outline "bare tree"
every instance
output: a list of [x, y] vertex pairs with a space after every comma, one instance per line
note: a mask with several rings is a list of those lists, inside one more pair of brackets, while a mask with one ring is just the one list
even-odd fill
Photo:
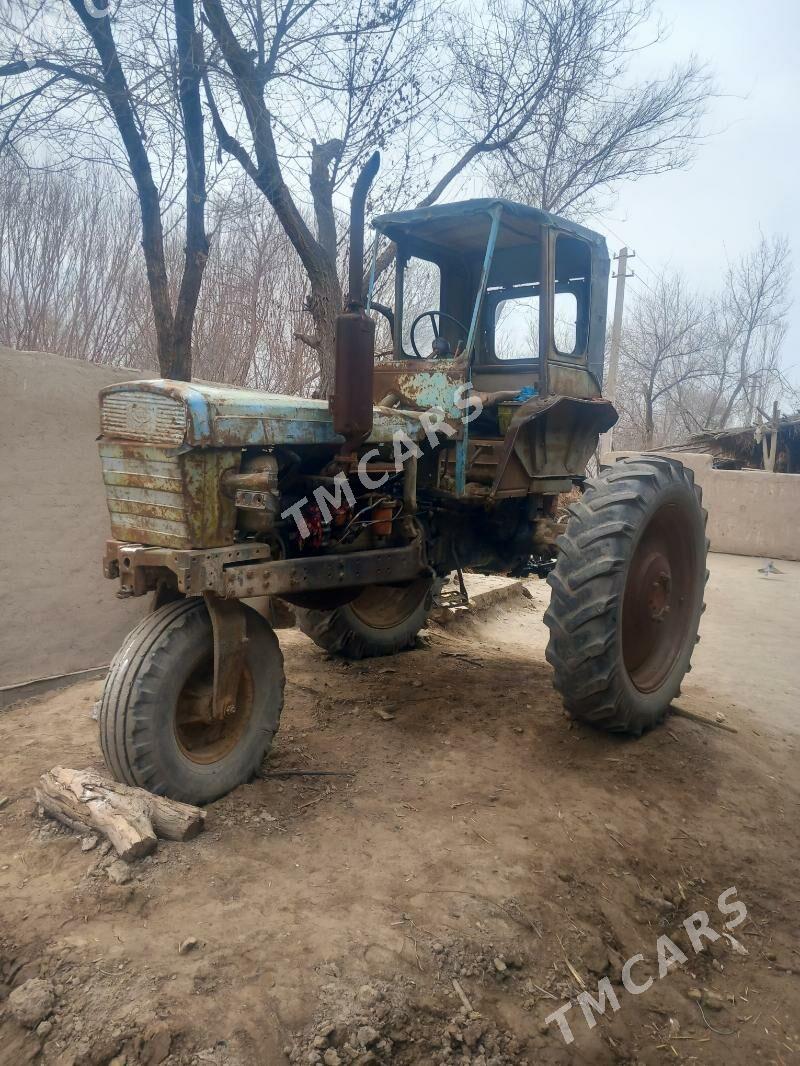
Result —
[[195, 332], [195, 360], [198, 376], [279, 393], [306, 395], [318, 388], [319, 368], [314, 353], [295, 336], [308, 329], [308, 315], [304, 308], [308, 284], [302, 264], [268, 203], [243, 179], [235, 183], [229, 194], [211, 206], [210, 221], [214, 243], [198, 308]]
[[139, 226], [135, 201], [125, 188], [95, 172], [79, 175], [32, 171], [6, 157], [0, 161], [0, 342], [14, 348], [44, 350], [113, 365], [142, 366], [143, 344], [141, 301], [147, 294], [137, 248]]
[[649, 448], [660, 442], [675, 442], [706, 430], [723, 428], [734, 421], [748, 425], [771, 417], [774, 401], [796, 404], [796, 391], [786, 380], [782, 363], [782, 349], [787, 331], [788, 290], [791, 279], [788, 244], [783, 237], [761, 237], [756, 246], [729, 265], [720, 292], [705, 297], [688, 292], [681, 277], [662, 276], [646, 288], [640, 287], [629, 306], [624, 322], [620, 374], [621, 439], [631, 446]]
[[[140, 225], [137, 199], [113, 171], [67, 172], [33, 171], [8, 156], [0, 158], [0, 343], [13, 348], [43, 350], [110, 365], [154, 369], [156, 341], [153, 316], [148, 309], [148, 283], [142, 259], [137, 253]], [[308, 283], [303, 267], [269, 205], [243, 177], [210, 202], [209, 218], [214, 240], [195, 316], [193, 359], [197, 377], [291, 394], [308, 394], [318, 387], [318, 363], [312, 352], [294, 336], [309, 328], [304, 304]], [[173, 228], [165, 234], [165, 255], [171, 300], [175, 301], [184, 255], [179, 229]]]
[[650, 450], [659, 438], [669, 437], [671, 407], [679, 390], [709, 375], [704, 356], [707, 350], [706, 315], [698, 298], [687, 291], [685, 281], [678, 275], [661, 275], [650, 288], [641, 292], [626, 317], [622, 333], [618, 387], [620, 402], [629, 429], [634, 428], [637, 445]]
[[[440, 199], [473, 164], [547, 137], [559, 145], [559, 159], [570, 151], [566, 139], [583, 136], [589, 102], [606, 94], [650, 9], [631, 0], [492, 0], [484, 10], [460, 9], [456, 15], [427, 24], [420, 0], [403, 0], [367, 11], [359, 0], [347, 0], [332, 11], [326, 0], [304, 3], [284, 0], [266, 17], [257, 0], [202, 0], [204, 15], [217, 47], [208, 62], [207, 94], [220, 146], [236, 159], [273, 206], [309, 277], [309, 309], [315, 328], [307, 340], [319, 354], [322, 389], [331, 385], [334, 316], [341, 303], [337, 253], [340, 237], [333, 196], [369, 147], [379, 142], [397, 162], [379, 196], [396, 204], [426, 206]], [[627, 174], [648, 173], [642, 159], [650, 148], [658, 154], [653, 169], [681, 165], [710, 89], [701, 70], [692, 63], [663, 82], [646, 84], [638, 93], [639, 109], [629, 108], [603, 143], [603, 123], [598, 115], [579, 178], [584, 193]], [[288, 173], [297, 175], [298, 153], [312, 144], [306, 175], [314, 218], [313, 229], [305, 220]], [[378, 272], [391, 265], [394, 250], [389, 246], [379, 257]], [[591, 163], [598, 152], [610, 161], [603, 167]], [[445, 61], [422, 63], [438, 54]]]
[[[241, 166], [270, 203], [304, 267], [309, 281], [308, 306], [315, 330], [305, 341], [318, 353], [322, 390], [327, 391], [331, 384], [334, 320], [342, 305], [334, 193], [362, 163], [367, 150], [386, 141], [387, 132], [410, 120], [415, 111], [414, 71], [420, 49], [413, 33], [423, 9], [418, 0], [399, 0], [383, 7], [329, 0], [283, 0], [267, 13], [256, 0], [202, 0], [205, 19], [218, 49], [209, 56], [206, 94], [219, 143]], [[311, 146], [307, 176], [314, 221], [314, 232], [286, 178], [299, 152]]]
[[[397, 0], [373, 5], [354, 0], [200, 0], [203, 26], [195, 27], [193, 0], [126, 0], [105, 17], [92, 0], [65, 0], [70, 17], [63, 26], [31, 0], [0, 0], [8, 6], [0, 25], [0, 146], [57, 166], [99, 161], [124, 166], [137, 192], [158, 356], [165, 374], [189, 376], [192, 325], [208, 249], [204, 222], [207, 179], [200, 91], [213, 124], [221, 160], [234, 160], [272, 208], [305, 274], [307, 320], [296, 331], [316, 354], [321, 392], [331, 386], [334, 318], [342, 304], [343, 224], [339, 198], [376, 146], [387, 160], [373, 206], [423, 206], [436, 202], [492, 158], [512, 162], [539, 147], [548, 171], [537, 202], [563, 207], [571, 185], [584, 203], [618, 179], [680, 165], [690, 153], [709, 86], [697, 64], [691, 62], [663, 80], [618, 88], [628, 56], [642, 47], [642, 31], [650, 16], [649, 0], [490, 0], [487, 7], [440, 8], [438, 0]], [[167, 246], [173, 225], [185, 231], [179, 282], [173, 280]], [[379, 273], [391, 265], [394, 249], [386, 247], [378, 260]]]
[[728, 266], [715, 318], [716, 384], [705, 421], [710, 428], [725, 428], [737, 410], [744, 422], [751, 423], [757, 405], [765, 408], [770, 401], [770, 392], [780, 388], [779, 357], [786, 330], [785, 319], [789, 304], [788, 292], [791, 276], [789, 247], [786, 238], [778, 236], [768, 238], [762, 235], [756, 247]]
[[[166, 11], [139, 4], [122, 5], [112, 18], [111, 8], [99, 8], [87, 0], [68, 0], [70, 16], [63, 23], [36, 0], [18, 0], [4, 9], [0, 23], [0, 113], [3, 119], [0, 149], [20, 151], [27, 140], [35, 156], [42, 138], [52, 133], [63, 164], [89, 158], [124, 164], [136, 190], [140, 211], [142, 242], [161, 371], [166, 377], [187, 378], [191, 375], [191, 339], [194, 315], [209, 249], [205, 231], [206, 169], [203, 121], [200, 92], [201, 52], [192, 0], [172, 0], [170, 23]], [[171, 296], [165, 249], [163, 188], [159, 188], [152, 158], [153, 144], [174, 146], [177, 140], [183, 152], [183, 165], [177, 179], [184, 189], [185, 254], [177, 294]], [[162, 179], [168, 188], [174, 179], [174, 150]]]
[[651, 11], [649, 2], [641, 6], [603, 3], [594, 15], [597, 24], [579, 64], [552, 89], [536, 123], [490, 158], [488, 168], [491, 183], [497, 192], [550, 211], [577, 217], [589, 215], [620, 183], [681, 168], [690, 163], [700, 139], [700, 122], [713, 87], [710, 77], [695, 56], [669, 70], [664, 76], [636, 81], [627, 68], [634, 53], [633, 36], [646, 22]]

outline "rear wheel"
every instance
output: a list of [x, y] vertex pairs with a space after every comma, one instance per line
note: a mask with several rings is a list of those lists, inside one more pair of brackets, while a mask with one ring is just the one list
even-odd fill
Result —
[[353, 659], [393, 654], [413, 646], [418, 632], [424, 626], [433, 604], [433, 579], [421, 578], [414, 582], [395, 586], [369, 586], [348, 602], [328, 610], [295, 608], [297, 623], [300, 629], [318, 645], [330, 653]]
[[277, 640], [269, 625], [254, 611], [246, 607], [248, 644], [234, 711], [222, 720], [212, 716], [213, 676], [213, 635], [211, 621], [203, 599], [195, 598], [168, 603], [154, 611], [131, 632], [112, 663], [104, 687], [100, 713], [101, 746], [108, 767], [117, 779], [181, 801], [200, 804], [210, 802], [251, 778], [270, 746], [279, 722], [283, 699], [284, 676], [282, 656]]
[[571, 507], [566, 532], [558, 539], [559, 561], [547, 580], [553, 592], [545, 620], [551, 631], [546, 655], [554, 670], [554, 682], [567, 710], [575, 717], [609, 730], [639, 734], [662, 719], [689, 668], [702, 612], [708, 543], [705, 534], [706, 514], [692, 473], [676, 460], [649, 456], [621, 461], [590, 482], [582, 499]]

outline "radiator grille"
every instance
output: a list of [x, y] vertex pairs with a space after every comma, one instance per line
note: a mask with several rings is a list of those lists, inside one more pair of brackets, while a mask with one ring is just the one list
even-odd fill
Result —
[[182, 402], [161, 394], [142, 392], [115, 392], [103, 397], [101, 416], [101, 430], [105, 437], [150, 442], [177, 446], [183, 442], [186, 428], [186, 409]]
[[174, 547], [188, 547], [191, 539], [180, 460], [155, 448], [138, 445], [125, 446], [106, 443], [99, 446], [113, 537], [119, 540]]

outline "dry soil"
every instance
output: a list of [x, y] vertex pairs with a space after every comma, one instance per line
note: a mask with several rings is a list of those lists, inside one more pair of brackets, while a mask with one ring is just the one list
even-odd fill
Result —
[[[561, 711], [544, 658], [544, 587], [480, 617], [427, 631], [419, 648], [399, 657], [355, 664], [333, 661], [294, 630], [281, 633], [288, 678], [283, 725], [261, 777], [209, 807], [206, 833], [189, 843], [161, 843], [156, 854], [132, 866], [128, 884], [113, 883], [100, 845], [82, 852], [79, 837], [38, 817], [32, 795], [37, 776], [54, 765], [102, 767], [92, 710], [102, 683], [87, 683], [0, 713], [0, 936], [0, 1063], [269, 1066], [297, 1062], [532, 1064], [611, 1063], [786, 1063], [797, 1061], [800, 1044], [800, 955], [798, 945], [797, 599], [800, 565], [782, 564], [780, 578], [761, 578], [757, 561], [714, 558], [704, 646], [686, 691], [685, 706], [735, 727], [734, 733], [675, 717], [639, 742], [609, 737], [571, 723]], [[746, 921], [696, 955], [680, 923], [699, 909], [723, 932], [718, 896], [732, 885], [748, 910]], [[6, 996], [35, 976], [53, 986], [54, 1011], [38, 1030], [18, 1025]], [[620, 1002], [589, 1029], [576, 999], [608, 976]], [[658, 980], [655, 945], [666, 933], [688, 959]], [[623, 963], [640, 952], [634, 979], [657, 978], [647, 991], [634, 996], [619, 983]], [[569, 1001], [574, 1043], [566, 1044], [548, 1014]], [[289, 771], [327, 770], [343, 776], [278, 776]]]

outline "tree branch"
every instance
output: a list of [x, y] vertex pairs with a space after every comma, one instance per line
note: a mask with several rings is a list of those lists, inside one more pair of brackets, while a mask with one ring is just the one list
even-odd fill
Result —
[[34, 60], [22, 60], [0, 65], [0, 78], [28, 74], [32, 70], [39, 69], [53, 73], [98, 91], [105, 91], [104, 81], [80, 71], [71, 66], [42, 58]]
[[257, 165], [254, 179], [275, 210], [287, 235], [300, 256], [313, 282], [326, 280], [331, 268], [330, 260], [321, 244], [316, 241], [299, 211], [284, 180], [273, 135], [271, 117], [264, 100], [262, 83], [253, 60], [237, 39], [219, 0], [202, 0], [205, 20], [226, 62], [244, 110], [252, 136]]

